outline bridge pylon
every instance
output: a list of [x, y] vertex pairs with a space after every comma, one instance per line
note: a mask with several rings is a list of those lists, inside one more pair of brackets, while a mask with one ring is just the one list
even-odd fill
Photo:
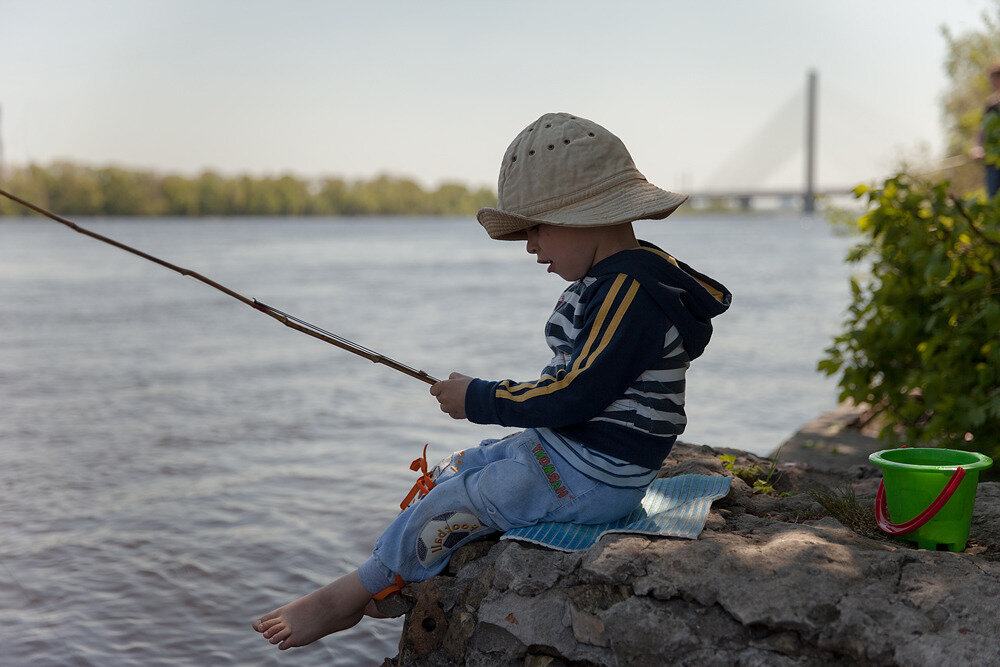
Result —
[[810, 70], [807, 79], [805, 157], [805, 184], [803, 196], [803, 212], [808, 214], [815, 213], [815, 175], [816, 153], [817, 107], [816, 102], [818, 73], [814, 70]]

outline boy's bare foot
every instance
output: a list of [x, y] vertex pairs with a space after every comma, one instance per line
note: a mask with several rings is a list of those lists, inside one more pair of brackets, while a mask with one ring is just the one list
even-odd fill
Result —
[[307, 645], [329, 634], [352, 627], [360, 621], [371, 599], [371, 594], [363, 587], [356, 570], [329, 584], [261, 617], [252, 624], [253, 629], [261, 633], [272, 644], [277, 644], [280, 650]]

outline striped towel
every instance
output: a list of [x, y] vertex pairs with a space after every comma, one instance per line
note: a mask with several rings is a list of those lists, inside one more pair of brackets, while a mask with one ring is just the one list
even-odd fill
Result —
[[712, 501], [728, 494], [731, 479], [720, 475], [707, 475], [688, 474], [675, 477], [655, 479], [650, 485], [640, 506], [627, 516], [612, 522], [585, 525], [581, 524], [547, 522], [509, 530], [500, 539], [527, 541], [561, 551], [573, 551], [586, 549], [594, 545], [602, 535], [613, 533], [633, 533], [696, 539], [704, 527]]

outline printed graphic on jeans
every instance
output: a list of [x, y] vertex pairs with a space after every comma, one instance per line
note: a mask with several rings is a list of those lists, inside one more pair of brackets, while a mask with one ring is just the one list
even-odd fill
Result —
[[560, 498], [573, 498], [572, 494], [559, 475], [556, 471], [550, 457], [541, 445], [537, 443], [532, 443], [531, 451], [534, 455], [539, 466], [543, 473], [546, 477], [553, 492]]
[[434, 482], [443, 474], [451, 472], [458, 473], [460, 468], [463, 464], [463, 458], [466, 450], [461, 450], [450, 455], [441, 461], [430, 470], [429, 475]]
[[473, 533], [485, 529], [478, 518], [466, 509], [447, 512], [435, 516], [428, 521], [419, 532], [416, 541], [416, 550], [418, 558], [423, 566], [427, 567], [446, 554], [461, 541]]

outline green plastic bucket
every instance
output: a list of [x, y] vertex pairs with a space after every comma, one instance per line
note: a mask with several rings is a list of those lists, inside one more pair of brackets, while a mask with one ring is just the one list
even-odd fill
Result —
[[882, 468], [883, 476], [876, 499], [876, 519], [882, 531], [916, 544], [918, 548], [936, 550], [944, 547], [953, 552], [964, 551], [968, 538], [979, 473], [992, 465], [992, 459], [982, 454], [950, 449], [903, 448], [878, 451], [870, 455], [869, 460]]

